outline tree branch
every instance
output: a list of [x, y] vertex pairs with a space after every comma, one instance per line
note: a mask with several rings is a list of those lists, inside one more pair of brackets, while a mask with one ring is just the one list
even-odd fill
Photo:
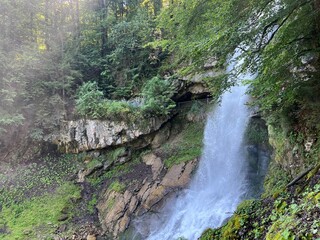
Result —
[[293, 14], [296, 10], [311, 2], [312, 2], [312, 0], [308, 0], [306, 1], [301, 3], [292, 8], [290, 12], [284, 17], [280, 24], [277, 25], [277, 29], [274, 30], [269, 38], [265, 44], [263, 44], [263, 40], [268, 32], [266, 31], [271, 28], [269, 27], [275, 26], [279, 19], [276, 19], [274, 20], [266, 26], [264, 27], [260, 41], [257, 49], [252, 52], [256, 52], [255, 53], [263, 51], [266, 47], [273, 39], [277, 33], [281, 28], [288, 20]]

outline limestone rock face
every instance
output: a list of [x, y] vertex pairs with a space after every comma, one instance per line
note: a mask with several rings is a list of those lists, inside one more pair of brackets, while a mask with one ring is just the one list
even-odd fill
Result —
[[209, 70], [211, 71], [207, 71], [184, 77], [183, 80], [190, 81], [194, 83], [202, 83], [203, 81], [203, 79], [210, 77], [216, 77], [222, 75], [223, 71], [219, 70], [215, 71]]
[[98, 203], [97, 208], [99, 212], [99, 216], [102, 226], [103, 230], [116, 237], [119, 233], [124, 231], [127, 227], [130, 221], [130, 217], [136, 208], [138, 203], [136, 197], [132, 193], [127, 190], [123, 194], [113, 191], [107, 191], [104, 195], [101, 201]]
[[161, 183], [162, 186], [174, 188], [180, 187], [178, 188], [184, 187], [189, 183], [191, 176], [192, 173], [195, 167], [197, 160], [194, 160], [187, 163], [181, 163], [177, 165], [172, 166], [164, 177]]
[[153, 139], [151, 143], [152, 148], [158, 148], [167, 141], [170, 135], [170, 124], [166, 124], [164, 127], [159, 130]]
[[116, 239], [119, 234], [127, 229], [131, 221], [132, 217], [141, 215], [149, 211], [156, 211], [159, 207], [159, 203], [169, 194], [186, 186], [189, 182], [193, 172], [198, 163], [198, 159], [196, 159], [187, 163], [182, 163], [172, 166], [165, 174], [161, 174], [163, 178], [159, 179], [161, 171], [164, 171], [162, 160], [151, 152], [143, 157], [144, 164], [151, 166], [153, 178], [145, 178], [138, 189], [131, 190], [127, 190], [123, 193], [108, 190], [104, 193], [97, 206], [100, 221], [104, 231]]
[[102, 149], [111, 146], [119, 145], [130, 142], [137, 139], [141, 136], [157, 131], [168, 119], [168, 117], [161, 117], [159, 118], [153, 118], [146, 120], [137, 121], [136, 123], [128, 123], [123, 121], [119, 122], [96, 120], [88, 120], [82, 119], [74, 121], [68, 121], [62, 124], [60, 133], [51, 140], [59, 146], [62, 151], [69, 153], [76, 153], [84, 151]]
[[150, 165], [153, 175], [153, 180], [157, 179], [157, 178], [161, 172], [163, 168], [163, 164], [161, 159], [154, 154], [152, 153], [151, 153], [142, 157], [143, 162], [147, 165]]

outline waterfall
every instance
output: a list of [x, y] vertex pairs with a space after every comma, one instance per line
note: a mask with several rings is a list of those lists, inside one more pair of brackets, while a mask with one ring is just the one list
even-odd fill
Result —
[[[247, 170], [245, 158], [245, 150], [243, 146], [243, 137], [249, 117], [249, 112], [245, 104], [248, 99], [245, 86], [233, 86], [230, 91], [224, 93], [221, 99], [221, 103], [209, 114], [205, 128], [204, 143], [204, 150], [196, 173], [188, 189], [185, 190], [176, 198], [167, 203], [160, 216], [144, 220], [150, 224], [147, 239], [152, 240], [192, 239], [197, 239], [205, 229], [219, 227], [227, 218], [231, 216], [240, 202], [248, 191], [248, 183], [246, 178]], [[237, 65], [235, 61], [237, 54], [229, 62], [228, 71], [231, 71]], [[248, 75], [240, 77], [244, 79], [252, 78], [253, 76]]]

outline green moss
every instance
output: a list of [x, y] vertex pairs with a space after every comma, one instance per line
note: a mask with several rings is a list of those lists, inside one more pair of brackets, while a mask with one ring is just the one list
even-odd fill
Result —
[[263, 197], [274, 196], [275, 199], [277, 195], [278, 195], [284, 191], [285, 187], [290, 181], [290, 177], [288, 173], [278, 164], [274, 161], [271, 161], [269, 167], [268, 173], [265, 179], [264, 184], [264, 190]]
[[202, 234], [200, 238], [200, 240], [212, 240], [214, 239], [215, 231], [215, 230], [208, 228], [210, 229], [205, 230]]
[[251, 144], [268, 145], [268, 131], [266, 126], [264, 120], [260, 119], [257, 119], [253, 118], [252, 120], [251, 118], [245, 132], [244, 138], [247, 143], [247, 144]]
[[109, 159], [113, 161], [117, 160], [119, 156], [120, 156], [125, 153], [126, 150], [125, 147], [120, 147], [116, 148], [108, 152], [107, 157]]
[[111, 190], [112, 190], [119, 193], [123, 193], [126, 187], [125, 184], [119, 182], [119, 181], [115, 181], [111, 183], [108, 189]]
[[0, 201], [2, 205], [10, 205], [13, 203], [22, 202], [27, 199], [40, 195], [47, 190], [51, 190], [64, 183], [69, 178], [78, 171], [80, 164], [74, 157], [73, 155], [63, 155], [57, 158], [50, 157], [46, 157], [37, 162], [34, 162], [27, 165], [12, 166], [15, 170], [9, 179], [7, 175], [2, 176], [4, 183], [0, 187]]
[[[112, 179], [117, 178], [121, 176], [130, 172], [137, 164], [141, 163], [141, 155], [145, 154], [146, 151], [133, 151], [131, 161], [125, 163], [121, 165], [118, 165], [112, 166], [112, 168], [104, 173], [98, 177], [94, 176], [90, 176], [87, 179], [92, 185], [96, 187], [107, 179]], [[107, 157], [108, 158], [116, 157], [116, 158], [120, 155], [118, 154], [123, 154], [125, 150], [125, 148], [122, 147], [118, 148], [108, 152]]]
[[87, 205], [89, 213], [93, 214], [95, 212], [95, 208], [98, 201], [97, 196], [95, 193], [91, 198]]
[[237, 239], [238, 235], [238, 232], [245, 223], [248, 217], [248, 216], [244, 214], [242, 215], [235, 214], [222, 229], [221, 239]]
[[162, 149], [167, 155], [164, 162], [166, 167], [169, 168], [174, 165], [183, 162], [187, 162], [201, 156], [202, 152], [203, 142], [204, 123], [195, 122], [197, 123], [190, 123], [182, 129], [182, 132], [180, 133], [179, 140], [173, 143], [168, 144], [163, 146]]
[[92, 159], [86, 166], [87, 169], [90, 170], [94, 169], [98, 167], [102, 166], [102, 164], [100, 160], [98, 159]]
[[250, 214], [251, 212], [255, 211], [261, 206], [261, 202], [255, 199], [251, 199], [249, 200], [245, 200], [240, 203], [237, 208], [236, 213], [238, 214], [242, 214], [242, 215], [246, 214]]
[[[6, 226], [8, 234], [0, 234], [0, 238], [4, 240], [10, 240], [14, 239], [18, 240], [27, 239], [36, 239], [44, 230], [44, 234], [53, 233], [57, 226], [61, 224], [58, 220], [61, 215], [61, 211], [65, 209], [73, 209], [74, 207], [73, 201], [80, 198], [80, 188], [71, 183], [65, 183], [53, 193], [42, 196], [32, 198], [21, 203], [3, 207], [2, 211], [0, 213], [0, 225]], [[72, 211], [68, 212], [69, 217], [72, 217]]]

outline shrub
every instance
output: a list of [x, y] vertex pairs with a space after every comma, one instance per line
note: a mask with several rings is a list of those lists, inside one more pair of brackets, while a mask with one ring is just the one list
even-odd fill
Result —
[[142, 91], [142, 95], [145, 99], [145, 103], [142, 107], [143, 112], [148, 115], [168, 115], [173, 108], [175, 107], [175, 103], [174, 102], [171, 98], [172, 97], [174, 92], [174, 88], [171, 83], [167, 80], [164, 80], [158, 77], [154, 77], [146, 83]]
[[154, 77], [146, 83], [141, 94], [144, 100], [138, 103], [134, 102], [104, 99], [103, 96], [103, 92], [99, 90], [96, 82], [88, 82], [82, 85], [77, 93], [76, 104], [76, 111], [80, 116], [89, 117], [95, 119], [124, 120], [127, 121], [133, 121], [140, 117], [144, 114], [148, 116], [153, 116], [168, 115], [175, 106], [174, 102], [171, 98], [174, 92], [174, 88], [169, 81], [161, 79], [158, 77]]
[[102, 108], [101, 104], [103, 100], [103, 92], [98, 89], [98, 86], [96, 82], [87, 82], [80, 87], [76, 96], [76, 110], [79, 115], [83, 116], [87, 116], [95, 118], [97, 118], [101, 117]]
[[100, 113], [99, 114], [101, 117], [106, 118], [112, 120], [131, 120], [130, 116], [133, 116], [135, 112], [135, 108], [125, 101], [105, 100], [102, 104], [102, 106], [100, 110], [99, 108]]

